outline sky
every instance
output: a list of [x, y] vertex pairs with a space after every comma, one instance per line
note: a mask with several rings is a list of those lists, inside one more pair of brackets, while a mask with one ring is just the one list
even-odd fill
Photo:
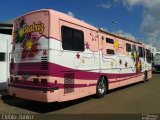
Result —
[[57, 11], [65, 13], [71, 16], [81, 20], [94, 26], [111, 32], [118, 33], [128, 38], [135, 40], [141, 41], [148, 44], [152, 44], [153, 46], [157, 47], [160, 52], [160, 38], [159, 40], [160, 32], [160, 0], [0, 0], [0, 22], [6, 21], [17, 17], [29, 12], [40, 9], [49, 8], [53, 9]]

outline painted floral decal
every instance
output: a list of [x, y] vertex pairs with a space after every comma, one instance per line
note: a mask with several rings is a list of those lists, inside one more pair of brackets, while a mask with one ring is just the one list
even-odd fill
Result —
[[[95, 35], [91, 30], [90, 36], [92, 37], [92, 41], [97, 41], [98, 35]], [[97, 32], [96, 34], [98, 34]]]
[[114, 66], [114, 62], [115, 61], [111, 60], [110, 65], [112, 68]]
[[119, 48], [119, 45], [118, 40], [114, 40], [114, 47], [117, 52]]
[[82, 58], [82, 64], [85, 64], [85, 59]]
[[135, 45], [133, 45], [132, 48], [132, 53], [131, 54], [133, 59], [135, 63], [136, 73], [140, 73], [142, 70], [142, 64], [140, 58], [139, 60], [139, 55], [136, 49]]
[[134, 45], [132, 48], [132, 53], [131, 54], [134, 61], [136, 61], [137, 57], [137, 53], [136, 48]]
[[20, 18], [16, 20], [16, 24], [15, 24], [14, 28], [16, 28], [14, 31], [13, 35], [14, 34], [13, 36], [14, 38], [14, 41], [13, 39], [14, 43], [22, 43], [24, 39], [25, 35], [22, 29], [22, 28], [25, 23], [23, 18], [20, 19]]
[[119, 63], [121, 66], [122, 64], [122, 60], [120, 58]]
[[142, 64], [140, 60], [137, 60], [136, 65], [135, 63], [136, 69], [136, 73], [140, 73], [142, 69]]
[[88, 51], [90, 48], [90, 46], [88, 42], [87, 43], [86, 41], [85, 46]]
[[[42, 51], [38, 48], [40, 48], [39, 39], [41, 38], [36, 35], [39, 34], [42, 36], [45, 28], [43, 23], [40, 21], [36, 21], [31, 23], [27, 23], [25, 20], [25, 17], [22, 17], [20, 18], [15, 21], [14, 31], [13, 35], [14, 34], [13, 38], [14, 37], [13, 51], [14, 51], [16, 46], [18, 49], [22, 49], [21, 57], [22, 59], [34, 57], [39, 51]], [[47, 50], [43, 50], [42, 53], [43, 56], [47, 56]]]
[[78, 52], [76, 56], [78, 60], [79, 58], [80, 60], [80, 54]]
[[35, 53], [36, 55], [39, 50], [39, 46], [36, 36], [31, 35], [31, 33], [28, 33], [26, 36], [24, 41], [21, 45], [21, 46], [23, 49], [22, 54], [22, 58], [33, 57], [35, 56]]
[[127, 69], [128, 65], [128, 62], [125, 62], [125, 66]]

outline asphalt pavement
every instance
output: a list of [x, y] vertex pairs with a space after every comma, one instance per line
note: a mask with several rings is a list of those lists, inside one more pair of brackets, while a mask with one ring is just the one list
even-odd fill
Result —
[[0, 101], [0, 113], [25, 114], [148, 114], [152, 113], [156, 114], [160, 114], [160, 74], [154, 74], [152, 78], [148, 81], [144, 83], [141, 82], [127, 86], [113, 90], [106, 94], [103, 98], [97, 99], [94, 95], [83, 98], [76, 100], [60, 103], [48, 103], [50, 104], [33, 101], [30, 101], [17, 98], [15, 98], [8, 96], [2, 96], [2, 98]]

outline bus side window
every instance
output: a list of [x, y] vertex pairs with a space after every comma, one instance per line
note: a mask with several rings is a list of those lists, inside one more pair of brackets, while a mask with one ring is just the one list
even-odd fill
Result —
[[106, 50], [107, 54], [114, 55], [115, 54], [114, 50], [110, 49], [108, 49]]
[[66, 26], [62, 26], [61, 28], [62, 40], [62, 46], [64, 50], [80, 51], [84, 51], [84, 35], [82, 31], [72, 28]]
[[131, 52], [131, 44], [127, 43], [126, 44], [126, 50], [127, 52]]
[[150, 50], [146, 49], [146, 59], [148, 63], [151, 63], [151, 54]]
[[110, 38], [106, 38], [106, 43], [114, 44], [114, 40]]
[[77, 51], [84, 51], [84, 36], [82, 31], [74, 29], [73, 32], [73, 36], [74, 46], [74, 50]]
[[144, 57], [143, 51], [143, 48], [139, 46], [138, 48], [139, 56], [140, 57], [144, 58], [142, 57]]

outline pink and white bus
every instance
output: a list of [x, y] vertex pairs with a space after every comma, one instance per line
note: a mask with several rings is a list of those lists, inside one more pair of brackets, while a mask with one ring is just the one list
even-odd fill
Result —
[[49, 9], [43, 9], [26, 14], [16, 19], [14, 25], [13, 46], [10, 70], [11, 73], [9, 87], [9, 94], [21, 98], [44, 102], [61, 102], [76, 99], [95, 94], [99, 97], [103, 97], [108, 91], [108, 90], [127, 85], [133, 83], [146, 80], [152, 77], [151, 68], [151, 53], [147, 46], [139, 42], [130, 40], [126, 38], [104, 31], [77, 19], [56, 11]]

